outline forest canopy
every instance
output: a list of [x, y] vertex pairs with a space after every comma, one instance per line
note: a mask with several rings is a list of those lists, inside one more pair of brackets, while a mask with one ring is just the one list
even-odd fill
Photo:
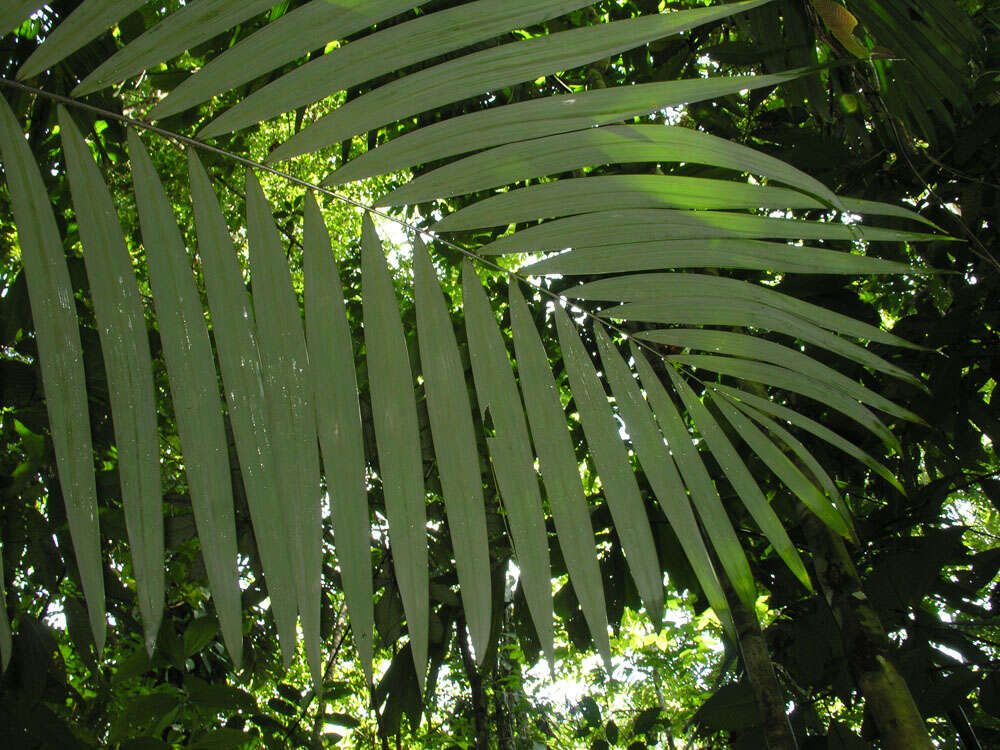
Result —
[[253, 0], [10, 0], [0, 11], [0, 436], [0, 740], [5, 747], [220, 748], [350, 747], [535, 748], [986, 748], [1000, 743], [1000, 464], [1000, 408], [991, 405], [998, 361], [997, 136], [1000, 126], [999, 5], [991, 0], [676, 0]]

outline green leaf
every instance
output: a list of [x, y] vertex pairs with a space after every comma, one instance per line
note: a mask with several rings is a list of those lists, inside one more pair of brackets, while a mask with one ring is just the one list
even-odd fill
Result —
[[681, 127], [649, 124], [645, 125], [616, 125], [578, 130], [504, 145], [457, 161], [429, 172], [392, 192], [376, 205], [414, 204], [451, 196], [462, 195], [527, 179], [592, 166], [617, 163], [678, 162], [701, 164], [768, 177], [825, 200], [835, 207], [840, 207], [837, 197], [819, 182], [784, 162], [746, 147], [702, 132]]
[[464, 609], [477, 661], [481, 663], [488, 646], [491, 618], [491, 576], [484, 499], [475, 438], [463, 367], [447, 307], [430, 258], [418, 236], [413, 246], [414, 293], [421, 366], [428, 414]]
[[333, 724], [349, 728], [354, 728], [360, 725], [360, 723], [356, 718], [344, 713], [334, 713], [324, 716], [324, 722]]
[[320, 475], [315, 412], [312, 399], [308, 356], [299, 308], [285, 256], [269, 204], [253, 171], [248, 169], [246, 176], [246, 215], [254, 309], [266, 404], [278, 484], [278, 498], [286, 518], [286, 542], [290, 554], [305, 645], [314, 685], [321, 686], [323, 665], [320, 630], [322, 551], [323, 526], [319, 483]]
[[857, 544], [859, 543], [851, 514], [836, 485], [819, 462], [797, 438], [781, 425], [757, 410], [732, 398], [732, 403], [744, 413], [766, 429], [779, 441], [795, 454], [805, 469], [810, 472], [829, 499], [833, 501], [849, 532], [849, 538]]
[[115, 663], [110, 683], [115, 688], [129, 680], [137, 678], [143, 675], [152, 668], [152, 662], [144, 647], [140, 647], [126, 656], [119, 658]]
[[840, 251], [801, 245], [734, 238], [721, 239], [670, 240], [589, 246], [578, 246], [570, 251], [553, 255], [520, 268], [521, 273], [527, 275], [588, 275], [664, 269], [703, 268], [707, 267], [761, 270], [790, 273], [863, 274], [928, 273], [925, 269], [914, 268], [892, 261]]
[[[695, 309], [708, 317], [717, 304], [715, 298], [737, 300], [742, 306], [746, 302], [754, 302], [767, 307], [761, 308], [761, 320], [793, 322], [798, 319], [835, 332], [892, 346], [918, 349], [922, 348], [881, 329], [761, 285], [736, 279], [700, 274], [654, 274], [650, 273], [604, 279], [568, 289], [565, 293], [579, 299], [598, 299], [646, 302], [677, 297], [711, 298], [711, 305], [699, 305]], [[921, 382], [899, 368], [892, 365], [855, 345], [846, 357], [919, 386]], [[788, 314], [783, 316], [768, 313], [768, 308]], [[838, 353], [842, 350], [825, 344], [818, 344]], [[707, 320], [703, 324], [714, 324]]]
[[713, 389], [773, 416], [786, 421], [822, 439], [867, 466], [897, 489], [901, 493], [905, 495], [905, 490], [896, 477], [889, 469], [858, 447], [823, 425], [793, 410], [775, 403], [770, 399], [755, 395], [739, 389], [719, 384], [710, 384]]
[[247, 742], [254, 738], [240, 730], [231, 728], [218, 728], [210, 730], [197, 739], [191, 746], [195, 750], [228, 750], [232, 748], [244, 747]]
[[164, 599], [164, 538], [156, 403], [146, 324], [130, 257], [111, 195], [84, 139], [64, 107], [58, 113], [64, 153], [106, 371], [126, 523], [147, 650], [152, 654], [163, 613]]
[[892, 415], [914, 422], [922, 422], [920, 418], [909, 410], [899, 406], [832, 368], [799, 351], [762, 338], [733, 332], [698, 329], [665, 329], [638, 333], [637, 338], [680, 347], [720, 353], [737, 357], [763, 361], [801, 373], [842, 391], [853, 398]]
[[[818, 209], [826, 206], [819, 201], [796, 190], [715, 179], [664, 175], [623, 174], [559, 180], [534, 185], [500, 194], [478, 202], [446, 217], [434, 225], [434, 231], [459, 231], [484, 227], [501, 226], [550, 218], [605, 211], [612, 204], [616, 210], [651, 209], [752, 210], [766, 207], [785, 209]], [[919, 214], [887, 204], [846, 199], [841, 201], [849, 211], [860, 212], [863, 204], [866, 214], [894, 216], [927, 223]], [[900, 272], [910, 270], [905, 264], [882, 261], [886, 266]]]
[[372, 682], [373, 634], [374, 625], [371, 562], [371, 534], [366, 490], [364, 446], [351, 332], [348, 323], [342, 285], [325, 225], [314, 196], [310, 191], [306, 197], [303, 249], [306, 333], [318, 432], [330, 501], [335, 543], [354, 642], [368, 683]]
[[768, 76], [741, 76], [661, 82], [586, 91], [555, 97], [544, 97], [459, 116], [409, 132], [359, 156], [324, 179], [323, 185], [334, 185], [400, 170], [418, 163], [425, 163], [494, 146], [623, 121], [638, 115], [654, 113], [664, 108], [761, 87], [770, 87], [795, 78], [800, 72], [792, 71]]
[[610, 646], [607, 633], [606, 606], [600, 570], [596, 558], [596, 546], [586, 501], [565, 415], [542, 342], [532, 320], [526, 303], [516, 283], [510, 284], [510, 313], [521, 386], [538, 460], [561, 549], [569, 575], [592, 636], [609, 672], [611, 664]]
[[716, 489], [712, 482], [696, 447], [674, 403], [646, 358], [635, 343], [631, 341], [630, 350], [651, 408], [691, 497], [692, 503], [700, 518], [725, 573], [741, 601], [748, 606], [753, 607], [757, 596], [752, 574], [744, 553]]
[[783, 311], [776, 310], [753, 300], [748, 301], [737, 297], [697, 297], [690, 294], [673, 297], [666, 297], [656, 302], [632, 303], [600, 311], [602, 317], [618, 320], [638, 320], [662, 323], [674, 323], [704, 325], [748, 326], [782, 333], [821, 347], [864, 365], [899, 376], [902, 372], [908, 382], [916, 379], [862, 347], [837, 335]]
[[733, 632], [729, 608], [714, 569], [680, 476], [661, 433], [635, 379], [602, 325], [595, 321], [593, 328], [604, 371], [634, 449], [650, 484], [687, 557], [710, 604], [723, 624]]
[[0, 148], [29, 296], [45, 396], [60, 485], [95, 642], [99, 654], [103, 649], [106, 634], [105, 602], [93, 456], [82, 353], [73, 291], [52, 206], [38, 168], [21, 128], [5, 99], [0, 95]]
[[709, 389], [708, 394], [718, 409], [743, 440], [789, 489], [821, 520], [834, 531], [846, 537], [850, 537], [850, 529], [828, 497], [793, 464], [787, 456], [743, 414], [723, 397], [717, 395]]
[[370, 215], [365, 214], [362, 235], [362, 292], [368, 376], [381, 479], [386, 506], [396, 577], [404, 607], [418, 684], [422, 693], [426, 673], [429, 623], [429, 588], [423, 467], [412, 372], [397, 301], [381, 244]]
[[275, 0], [200, 0], [182, 7], [155, 25], [125, 47], [119, 50], [85, 78], [71, 93], [75, 98], [92, 93], [144, 71], [155, 64], [169, 59], [208, 40], [267, 9]]
[[[148, 114], [152, 121], [176, 114], [207, 100], [213, 96], [255, 79], [315, 49], [321, 48], [332, 40], [343, 39], [384, 20], [423, 4], [427, 0], [312, 0], [283, 15], [215, 57], [177, 87]], [[326, 90], [314, 99], [285, 106], [274, 114], [295, 110], [297, 106], [318, 100], [333, 92]], [[245, 109], [245, 103], [254, 99], [252, 94], [227, 112], [220, 120]], [[268, 85], [258, 91], [267, 91], [272, 98], [277, 94], [275, 87]], [[287, 75], [278, 80], [290, 86], [294, 79]], [[249, 122], [256, 123], [274, 115], [265, 114]], [[314, 61], [296, 69], [303, 71], [316, 65]], [[200, 135], [207, 138], [211, 126]], [[329, 53], [318, 59], [325, 60]], [[219, 129], [215, 134], [228, 131]]]
[[[525, 28], [589, 4], [588, 0], [480, 0], [422, 16], [349, 43], [295, 69], [255, 92], [212, 122], [200, 133], [200, 137], [212, 137], [259, 122], [312, 103], [357, 84], [486, 40], [514, 29]], [[343, 37], [378, 20], [367, 3], [361, 21], [369, 21], [354, 28], [357, 11], [352, 12], [350, 29], [324, 36], [319, 42]], [[386, 7], [377, 7], [378, 15], [385, 17], [396, 15], [416, 3], [395, 0]], [[294, 34], [284, 30], [285, 36], [302, 37], [298, 30], [309, 26], [296, 25]], [[299, 54], [319, 45], [296, 46]], [[245, 59], [257, 50], [248, 48], [241, 56]], [[254, 78], [242, 74], [239, 82]], [[259, 70], [262, 66], [254, 64], [252, 70]], [[154, 112], [156, 118], [164, 115]]]
[[668, 358], [674, 362], [707, 370], [745, 380], [767, 384], [806, 396], [849, 417], [881, 439], [887, 447], [901, 454], [901, 449], [898, 440], [879, 418], [858, 402], [846, 394], [819, 381], [795, 371], [755, 361], [708, 355], [674, 355]]
[[551, 589], [551, 573], [545, 522], [523, 406], [513, 375], [509, 356], [485, 291], [470, 260], [465, 259], [462, 270], [462, 289], [467, 339], [481, 418], [492, 422], [494, 435], [486, 437], [494, 467], [494, 476], [506, 511], [525, 598], [543, 650], [550, 664], [554, 664], [553, 627], [553, 609]]
[[236, 533], [227, 439], [222, 414], [214, 359], [200, 300], [183, 241], [167, 196], [147, 152], [137, 134], [129, 128], [128, 139], [135, 194], [149, 274], [184, 461], [184, 466], [199, 536], [203, 540], [201, 550], [227, 648], [237, 667], [242, 659], [242, 615], [237, 569]]
[[271, 163], [314, 151], [352, 136], [427, 110], [464, 99], [486, 91], [494, 90], [579, 66], [681, 31], [757, 7], [770, 0], [749, 0], [722, 6], [670, 13], [650, 15], [518, 41], [474, 53], [440, 64], [386, 84], [346, 104], [307, 127], [273, 151], [267, 159]]
[[[48, 33], [43, 43], [29, 57], [17, 72], [17, 77], [22, 80], [31, 78], [50, 68], [93, 40], [117, 22], [146, 4], [145, 0], [85, 0], [50, 33]], [[0, 24], [0, 33], [6, 29]]]
[[853, 240], [863, 238], [869, 241], [917, 241], [940, 240], [942, 236], [837, 223], [788, 219], [725, 211], [683, 211], [659, 208], [608, 210], [559, 219], [518, 231], [487, 244], [478, 251], [485, 255], [555, 250], [580, 244], [597, 245], [681, 239], [716, 238]]
[[0, 35], [4, 35], [21, 24], [24, 21], [35, 11], [42, 7], [42, 3], [37, 0], [8, 0], [7, 7], [0, 11]]
[[651, 707], [640, 712], [633, 721], [631, 732], [632, 735], [643, 735], [648, 733], [658, 722], [662, 720], [662, 709], [659, 707]]
[[184, 657], [190, 657], [200, 652], [219, 635], [219, 624], [214, 617], [201, 617], [191, 621], [184, 631], [183, 638], [183, 653]]
[[560, 345], [570, 385], [591, 456], [601, 481], [607, 503], [631, 573], [649, 616], [656, 627], [660, 625], [663, 614], [663, 578], [645, 508], [633, 471], [603, 386], [591, 359], [566, 311], [556, 304], [554, 313]]
[[725, 685], [708, 698], [695, 713], [693, 719], [710, 732], [743, 730], [761, 724], [752, 689], [747, 681], [740, 682]]
[[253, 526], [284, 663], [288, 666], [296, 650], [296, 592], [289, 554], [286, 548], [285, 513], [275, 499], [278, 495], [278, 483], [255, 328], [248, 296], [231, 237], [207, 173], [193, 150], [188, 150], [189, 171], [199, 254], [203, 268], [220, 368], [242, 476]]
[[712, 453], [758, 527], [794, 574], [808, 590], [812, 592], [812, 586], [806, 569], [798, 553], [777, 516], [760, 490], [754, 478], [722, 429], [680, 374], [669, 367], [668, 373], [685, 406]]
[[113, 722], [109, 738], [111, 742], [117, 742], [135, 735], [153, 735], [157, 726], [170, 716], [181, 703], [175, 689], [171, 687], [171, 692], [156, 692], [130, 697], [125, 704], [124, 708]]

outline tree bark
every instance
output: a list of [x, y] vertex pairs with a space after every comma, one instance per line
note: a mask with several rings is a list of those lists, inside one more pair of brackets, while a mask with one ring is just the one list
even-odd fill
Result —
[[738, 638], [744, 666], [763, 725], [765, 739], [769, 750], [797, 750], [798, 746], [785, 708], [786, 702], [772, 665], [756, 613], [746, 607], [736, 594], [725, 575], [719, 576], [729, 603]]
[[864, 593], [859, 575], [843, 540], [808, 511], [804, 516], [804, 528], [811, 548], [817, 579], [840, 627], [849, 664], [886, 750], [931, 750], [934, 746], [908, 686], [891, 661], [892, 646], [874, 609]]

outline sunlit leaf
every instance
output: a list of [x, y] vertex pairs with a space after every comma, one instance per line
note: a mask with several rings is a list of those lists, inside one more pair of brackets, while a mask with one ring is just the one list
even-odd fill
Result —
[[644, 16], [527, 39], [473, 53], [426, 69], [384, 85], [346, 104], [312, 124], [271, 152], [267, 161], [275, 162], [318, 150], [352, 136], [415, 114], [481, 93], [530, 80], [555, 72], [570, 69], [681, 31], [763, 5], [771, 0], [747, 0], [720, 6]]
[[[827, 207], [819, 201], [797, 190], [722, 180], [668, 175], [624, 174], [557, 180], [503, 193], [468, 206], [434, 224], [435, 231], [455, 231], [512, 224], [550, 218], [605, 211], [612, 205], [617, 210], [658, 209], [724, 210], [769, 208], [778, 209], [819, 209]], [[843, 198], [841, 202], [848, 211], [861, 214], [892, 216], [927, 223], [919, 214], [887, 204]], [[905, 264], [882, 262], [897, 272], [909, 270]]]
[[394, 191], [380, 201], [380, 205], [413, 204], [498, 187], [531, 178], [555, 174], [585, 167], [614, 163], [679, 162], [702, 164], [768, 177], [826, 201], [839, 208], [838, 199], [828, 188], [806, 174], [775, 158], [746, 147], [699, 131], [681, 126], [649, 125], [612, 125], [569, 132], [512, 143], [473, 155], [426, 173]]
[[840, 251], [785, 243], [727, 238], [722, 239], [667, 240], [577, 247], [569, 251], [553, 255], [520, 268], [520, 272], [526, 275], [587, 275], [668, 269], [704, 268], [708, 267], [759, 270], [793, 273], [853, 274], [928, 273], [925, 269], [914, 268], [892, 261]]
[[618, 122], [673, 106], [735, 93], [747, 89], [774, 86], [795, 78], [801, 71], [763, 76], [740, 76], [659, 82], [584, 91], [566, 95], [528, 100], [459, 116], [409, 132], [355, 158], [324, 179], [323, 185], [336, 185], [494, 146]]
[[479, 252], [487, 255], [560, 249], [584, 243], [595, 245], [707, 238], [838, 240], [851, 240], [862, 237], [870, 241], [927, 241], [941, 239], [937, 235], [823, 222], [779, 218], [727, 211], [683, 211], [667, 209], [614, 209], [564, 218], [527, 228], [496, 240], [482, 247]]

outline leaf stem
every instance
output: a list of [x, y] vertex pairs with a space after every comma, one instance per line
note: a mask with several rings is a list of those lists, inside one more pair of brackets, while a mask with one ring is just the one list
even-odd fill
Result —
[[[573, 301], [538, 284], [532, 283], [528, 277], [505, 267], [475, 252], [442, 237], [434, 232], [393, 216], [373, 206], [260, 162], [194, 138], [182, 135], [135, 118], [86, 103], [74, 98], [54, 93], [0, 76], [2, 85], [109, 118], [130, 126], [159, 135], [182, 145], [203, 150], [226, 158], [247, 167], [263, 171], [299, 186], [328, 196], [398, 225], [415, 233], [423, 235], [464, 255], [512, 279], [523, 282], [542, 294], [581, 313], [587, 318], [600, 322], [620, 336], [632, 339], [627, 331], [595, 313], [578, 306], [580, 301]], [[638, 346], [661, 358], [662, 354], [649, 345], [639, 340], [634, 340]]]

